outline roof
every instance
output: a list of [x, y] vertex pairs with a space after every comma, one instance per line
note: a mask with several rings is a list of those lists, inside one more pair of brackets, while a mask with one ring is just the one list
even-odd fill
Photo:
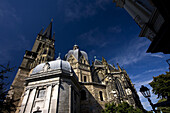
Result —
[[63, 70], [67, 71], [72, 72], [72, 70], [69, 62], [67, 61], [62, 60], [59, 58], [56, 59], [56, 60], [45, 63], [40, 64], [36, 66], [33, 70], [32, 74], [31, 75], [38, 73], [49, 71], [56, 70]]
[[[80, 48], [79, 50], [78, 46], [79, 45], [74, 45], [73, 50], [69, 50], [69, 51], [65, 56], [66, 60], [68, 60], [68, 58], [72, 55], [79, 61], [82, 56], [84, 56], [84, 57], [88, 62], [88, 56], [86, 52], [84, 51], [80, 51]], [[78, 48], [74, 49], [75, 46], [76, 46]]]

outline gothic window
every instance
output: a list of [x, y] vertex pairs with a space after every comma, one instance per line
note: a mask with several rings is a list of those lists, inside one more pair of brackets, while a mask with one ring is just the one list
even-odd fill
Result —
[[44, 54], [48, 53], [47, 52], [46, 48], [43, 53]]
[[42, 44], [43, 43], [39, 43], [36, 53], [37, 52], [39, 51]]
[[51, 51], [49, 49], [48, 55], [50, 56], [51, 55]]
[[100, 99], [102, 102], [103, 100], [103, 96], [102, 91], [99, 91]]
[[124, 95], [125, 97], [125, 94], [121, 84], [119, 80], [116, 78], [115, 80], [117, 91], [118, 89], [119, 96], [123, 97]]
[[81, 100], [86, 100], [86, 94], [85, 90], [81, 90]]
[[87, 82], [86, 77], [85, 75], [84, 78], [84, 82]]
[[44, 89], [39, 89], [38, 93], [37, 98], [43, 98], [45, 95], [45, 89], [43, 88]]

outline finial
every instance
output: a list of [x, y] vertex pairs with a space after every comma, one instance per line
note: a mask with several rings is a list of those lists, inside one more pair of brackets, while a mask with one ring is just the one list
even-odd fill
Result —
[[59, 53], [58, 56], [57, 60], [58, 60], [62, 59], [60, 57], [61, 53]]
[[51, 22], [53, 22], [53, 18], [52, 17]]
[[96, 56], [94, 56], [94, 59], [96, 59]]

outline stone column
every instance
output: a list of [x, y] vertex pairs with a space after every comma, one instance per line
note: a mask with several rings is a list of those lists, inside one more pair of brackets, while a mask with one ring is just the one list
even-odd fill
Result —
[[34, 87], [32, 91], [31, 90], [29, 98], [26, 108], [25, 113], [31, 113], [34, 100], [35, 100], [36, 89], [38, 88]]
[[49, 85], [47, 89], [46, 97], [45, 102], [45, 106], [43, 112], [44, 113], [48, 113], [49, 111], [50, 103], [51, 97], [52, 85]]
[[[70, 84], [69, 87], [69, 113], [71, 113], [72, 104], [71, 100], [72, 102], [72, 97], [71, 99], [72, 95], [72, 89]], [[74, 101], [74, 98], [73, 99]]]
[[51, 101], [50, 112], [51, 113], [57, 113], [58, 111], [58, 103], [59, 89], [59, 84], [54, 84], [52, 95]]
[[26, 89], [26, 90], [24, 94], [24, 98], [21, 105], [20, 112], [18, 113], [24, 113], [25, 109], [27, 105], [29, 95], [30, 91], [30, 89]]

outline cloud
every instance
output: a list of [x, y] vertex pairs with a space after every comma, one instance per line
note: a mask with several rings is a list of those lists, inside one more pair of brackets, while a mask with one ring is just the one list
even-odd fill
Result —
[[2, 0], [0, 4], [0, 23], [4, 23], [2, 24], [6, 23], [7, 25], [12, 24], [13, 24], [14, 20], [16, 22], [20, 22], [21, 20], [17, 15], [15, 8], [10, 5], [10, 3], [6, 2], [8, 1]]
[[153, 57], [163, 58], [165, 56], [158, 54], [148, 54]]
[[138, 82], [140, 81], [138, 81], [134, 82], [136, 88], [142, 87], [140, 86], [142, 85], [147, 85], [151, 82], [152, 82], [153, 79], [145, 81]]
[[120, 26], [113, 26], [115, 27], [110, 27], [108, 28], [108, 32], [116, 33], [120, 33], [122, 30]]
[[136, 38], [136, 37], [130, 41], [127, 45], [122, 48], [121, 49], [120, 53], [117, 55], [118, 57], [111, 58], [111, 59], [107, 61], [112, 62], [117, 62], [122, 65], [128, 65], [134, 63], [135, 63], [141, 60], [146, 56], [148, 55], [146, 54], [147, 46], [148, 46], [150, 42], [146, 39], [142, 38]]
[[86, 45], [91, 45], [101, 47], [101, 48], [106, 46], [109, 42], [106, 40], [105, 35], [104, 33], [100, 32], [101, 31], [97, 28], [93, 29], [87, 32], [82, 34], [79, 36], [78, 35], [78, 39], [82, 41], [82, 42], [88, 44]]
[[148, 70], [142, 73], [138, 74], [134, 76], [130, 76], [131, 79], [136, 79], [144, 75], [150, 74], [150, 72], [153, 76], [154, 74], [154, 72], [164, 72], [166, 68], [157, 68], [159, 69], [154, 69]]
[[109, 0], [96, 0], [89, 2], [87, 1], [73, 0], [66, 1], [62, 0], [58, 0], [57, 7], [58, 5], [58, 11], [62, 11], [63, 15], [64, 13], [64, 19], [65, 17], [66, 21], [70, 21], [77, 20], [81, 18], [88, 18], [86, 17], [92, 16], [96, 14], [101, 10], [105, 10], [106, 5], [112, 2]]

